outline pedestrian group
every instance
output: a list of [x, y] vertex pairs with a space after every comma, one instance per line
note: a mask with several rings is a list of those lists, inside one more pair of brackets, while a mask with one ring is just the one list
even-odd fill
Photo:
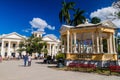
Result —
[[23, 56], [24, 62], [24, 67], [28, 66], [26, 65], [31, 66], [31, 55], [26, 54], [26, 55]]

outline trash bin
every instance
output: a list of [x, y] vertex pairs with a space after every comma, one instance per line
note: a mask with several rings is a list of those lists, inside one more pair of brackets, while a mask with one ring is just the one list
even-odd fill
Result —
[[64, 61], [61, 57], [59, 60], [58, 58], [57, 67], [62, 68], [60, 67], [64, 67]]

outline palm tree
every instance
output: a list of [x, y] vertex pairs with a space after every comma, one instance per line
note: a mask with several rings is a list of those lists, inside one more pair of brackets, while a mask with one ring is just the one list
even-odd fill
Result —
[[83, 16], [84, 10], [80, 10], [79, 8], [75, 10], [74, 18], [72, 22], [72, 23], [75, 27], [76, 25], [84, 23], [84, 22], [86, 18]]
[[100, 22], [101, 20], [101, 19], [97, 17], [93, 17], [91, 20], [91, 23], [96, 24]]
[[65, 22], [64, 23], [69, 25], [70, 24], [71, 24], [70, 11], [70, 10], [74, 10], [74, 8], [72, 8], [76, 5], [75, 4], [74, 2], [70, 2], [66, 3], [65, 1], [63, 2], [62, 3], [62, 8], [59, 14], [59, 19], [61, 23]]

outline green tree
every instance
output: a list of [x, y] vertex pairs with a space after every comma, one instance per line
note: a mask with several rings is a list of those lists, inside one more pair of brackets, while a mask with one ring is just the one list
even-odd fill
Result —
[[59, 19], [62, 24], [63, 22], [68, 25], [71, 24], [70, 10], [74, 10], [75, 3], [74, 2], [70, 2], [66, 3], [65, 1], [63, 2], [62, 3], [62, 8], [59, 14]]
[[117, 15], [120, 20], [120, 12], [118, 12]]
[[75, 10], [74, 19], [72, 20], [72, 24], [75, 26], [79, 24], [85, 23], [84, 22], [86, 18], [82, 15], [84, 14], [84, 10], [80, 10], [79, 8]]
[[25, 51], [25, 46], [24, 48], [25, 44], [25, 43], [21, 41], [19, 45], [19, 49], [17, 50], [20, 54], [22, 51]]
[[41, 53], [41, 51], [44, 45], [45, 47], [46, 43], [47, 42], [42, 41], [42, 39], [38, 37], [34, 37], [33, 35], [27, 39], [24, 43], [22, 41], [19, 45], [19, 51], [21, 51], [21, 52], [25, 50], [26, 52], [32, 54], [33, 53], [37, 53], [35, 52], [40, 53]]
[[96, 24], [102, 21], [101, 20], [101, 19], [97, 17], [93, 17], [91, 20], [91, 23]]

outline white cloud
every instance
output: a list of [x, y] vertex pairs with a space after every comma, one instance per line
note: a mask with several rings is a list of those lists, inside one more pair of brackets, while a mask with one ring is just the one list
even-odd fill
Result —
[[32, 29], [26, 29], [21, 31], [25, 32], [29, 33], [27, 32], [32, 31]]
[[116, 19], [112, 21], [116, 26], [120, 28], [120, 19]]
[[120, 36], [120, 35], [119, 31], [117, 35]]
[[92, 12], [90, 16], [91, 18], [94, 17], [98, 17], [102, 20], [111, 19], [113, 19], [117, 17], [115, 16], [118, 11], [118, 9], [111, 7], [107, 7], [105, 8], [99, 9], [96, 11]]
[[91, 13], [90, 16], [91, 18], [96, 17], [100, 18], [102, 21], [105, 20], [110, 20], [118, 27], [120, 27], [120, 18], [119, 20], [117, 14], [120, 10], [119, 8], [113, 7], [116, 5], [108, 7], [107, 7], [100, 9], [98, 9], [98, 10]]
[[50, 25], [44, 20], [40, 18], [33, 18], [33, 20], [29, 22], [31, 24], [32, 28], [37, 29], [37, 31], [44, 31], [46, 27], [47, 28], [51, 30], [54, 30], [55, 29], [54, 25], [53, 27]]

